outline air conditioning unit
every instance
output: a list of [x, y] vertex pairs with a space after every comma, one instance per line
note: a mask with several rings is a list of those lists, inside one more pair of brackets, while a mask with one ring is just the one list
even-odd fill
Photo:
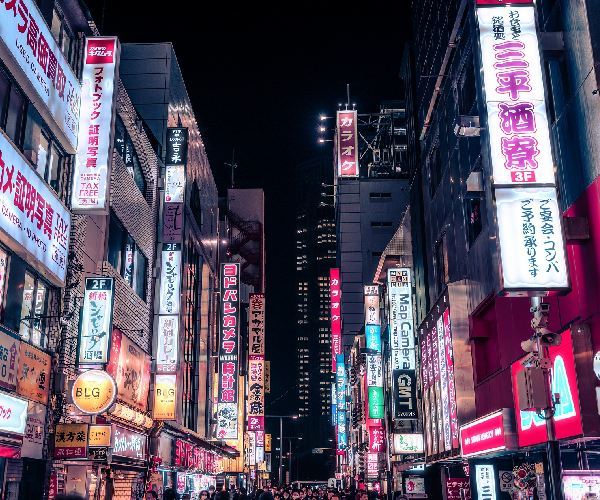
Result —
[[520, 411], [540, 411], [548, 407], [548, 396], [546, 386], [547, 373], [543, 369], [535, 367], [525, 367], [522, 371], [517, 374], [517, 385]]
[[454, 128], [454, 132], [456, 136], [465, 137], [476, 137], [480, 135], [480, 129], [481, 131], [479, 116], [459, 115], [455, 122]]

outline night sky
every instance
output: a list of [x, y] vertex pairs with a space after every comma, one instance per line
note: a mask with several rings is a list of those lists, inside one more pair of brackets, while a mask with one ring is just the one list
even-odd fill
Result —
[[222, 11], [207, 11], [207, 2], [162, 2], [158, 4], [131, 0], [86, 1], [102, 34], [119, 36], [122, 42], [173, 42], [221, 196], [229, 184], [230, 172], [224, 163], [230, 161], [233, 149], [239, 166], [236, 172], [236, 187], [263, 187], [266, 195], [267, 355], [272, 361], [272, 389], [269, 413], [290, 413], [296, 410], [295, 386], [296, 364], [294, 321], [295, 297], [294, 276], [295, 266], [293, 186], [291, 182], [295, 165], [320, 153], [332, 144], [317, 145], [317, 128], [319, 113], [332, 114], [345, 99], [347, 82], [351, 84], [351, 98], [361, 112], [376, 111], [378, 101], [399, 98], [400, 86], [398, 78], [407, 11], [406, 1], [361, 3], [359, 8], [343, 7], [341, 2], [329, 7], [303, 2], [302, 7], [284, 4], [285, 10], [297, 9], [293, 16], [281, 16], [277, 10], [259, 12], [256, 7], [244, 10], [229, 1]]

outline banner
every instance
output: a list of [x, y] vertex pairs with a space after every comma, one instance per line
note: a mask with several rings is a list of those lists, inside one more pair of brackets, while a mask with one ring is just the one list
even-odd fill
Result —
[[155, 389], [153, 411], [153, 418], [156, 420], [176, 420], [176, 375], [156, 374], [155, 377]]
[[359, 177], [359, 158], [358, 141], [357, 118], [357, 111], [337, 111], [336, 142], [337, 172], [339, 177]]
[[264, 359], [265, 353], [265, 298], [264, 294], [250, 294], [249, 299], [250, 304], [249, 305], [249, 353], [250, 359]]
[[161, 255], [160, 289], [159, 302], [159, 314], [164, 315], [178, 315], [180, 312], [180, 296], [182, 275], [181, 248], [181, 243], [164, 243]]
[[78, 361], [80, 365], [93, 364], [102, 364], [108, 362], [108, 354], [113, 315], [114, 285], [114, 278], [104, 277], [99, 278], [91, 277], [85, 279], [84, 303], [81, 319]]
[[157, 350], [157, 372], [164, 373], [173, 373], [177, 371], [179, 336], [179, 315], [173, 315], [171, 316], [158, 316], [158, 323]]
[[412, 370], [392, 370], [392, 398], [394, 418], [398, 420], [413, 420], [418, 418], [417, 380], [416, 371]]
[[81, 81], [82, 85], [77, 151], [75, 159], [71, 205], [74, 212], [108, 213], [107, 199], [109, 195], [110, 173], [112, 158], [113, 135], [116, 100], [115, 84], [118, 80], [117, 74], [119, 49], [117, 37], [86, 37]]
[[340, 272], [339, 268], [330, 268], [330, 310], [332, 357], [332, 370], [334, 373], [336, 369], [335, 364], [336, 356], [342, 353], [342, 330], [341, 307], [341, 287]]
[[249, 360], [248, 385], [248, 405], [247, 409], [248, 421], [248, 430], [253, 431], [264, 431], [264, 360]]
[[415, 349], [415, 336], [413, 310], [413, 302], [411, 272], [410, 268], [390, 268], [387, 273], [388, 305], [389, 331], [389, 338], [393, 370], [416, 370]]
[[219, 360], [218, 393], [218, 414], [228, 419], [227, 424], [225, 419], [218, 418], [217, 437], [221, 439], [237, 439], [237, 402], [238, 382], [239, 330], [240, 310], [239, 291], [240, 265], [236, 263], [225, 263], [221, 265], [220, 286], [220, 317]]
[[24, 342], [20, 343], [19, 362], [19, 366], [17, 380], [17, 394], [21, 395], [30, 400], [41, 403], [45, 405], [48, 403], [48, 397], [50, 377], [51, 359], [49, 355], [40, 350], [35, 348]]
[[129, 404], [141, 412], [145, 412], [148, 408], [148, 399], [150, 380], [151, 358], [125, 335], [119, 329], [115, 328], [112, 335], [110, 358], [107, 368], [107, 372], [112, 375], [116, 382], [118, 398], [122, 401]]

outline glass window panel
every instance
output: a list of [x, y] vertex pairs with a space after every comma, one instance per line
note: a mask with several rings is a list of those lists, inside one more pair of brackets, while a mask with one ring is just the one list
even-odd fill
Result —
[[123, 240], [124, 234], [120, 225], [114, 216], [111, 216], [110, 220], [108, 252], [108, 261], [118, 272], [121, 268], [121, 253], [124, 245]]
[[4, 108], [5, 108], [10, 90], [10, 85], [9, 81], [4, 72], [0, 70], [0, 125], [2, 125], [2, 120], [4, 113]]
[[58, 45], [60, 42], [60, 38], [62, 22], [61, 17], [58, 11], [54, 8], [51, 26], [51, 31], [54, 38]]
[[115, 123], [115, 147], [118, 154], [125, 161], [125, 137], [126, 137], [124, 124], [120, 118], [121, 117], [117, 117]]
[[146, 183], [139, 161], [137, 155], [133, 154], [133, 165], [134, 169], [133, 174], [134, 180], [137, 186], [141, 193], [145, 196], [146, 187]]
[[147, 272], [147, 259], [138, 248], [136, 252], [135, 280], [135, 284], [134, 288], [137, 294], [144, 300], [146, 300], [146, 288], [147, 280], [146, 282]]
[[12, 139], [15, 144], [19, 143], [22, 122], [25, 105], [24, 97], [16, 87], [12, 86], [9, 99], [5, 130], [7, 135]]
[[23, 142], [23, 154], [35, 165], [38, 172], [44, 178], [47, 159], [48, 146], [48, 142], [43, 136], [42, 132], [43, 122], [41, 117], [37, 111], [33, 106], [28, 106], [25, 130]]
[[8, 270], [8, 255], [5, 251], [0, 249], [0, 310], [3, 310], [4, 306], [4, 298], [5, 292], [6, 278]]
[[49, 164], [49, 169], [47, 179], [47, 181], [52, 187], [55, 191], [58, 191], [59, 185], [60, 172], [63, 160], [61, 152], [60, 152], [53, 143]]
[[22, 304], [21, 313], [21, 320], [19, 330], [20, 336], [25, 340], [30, 341], [30, 330], [31, 320], [27, 320], [23, 319], [31, 316], [33, 309], [35, 286], [35, 280], [33, 276], [26, 272], [25, 275]]

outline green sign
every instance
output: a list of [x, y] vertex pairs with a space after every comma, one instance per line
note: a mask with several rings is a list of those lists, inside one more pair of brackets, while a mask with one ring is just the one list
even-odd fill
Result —
[[383, 387], [368, 387], [368, 408], [369, 418], [376, 419], [384, 419], [384, 406]]

